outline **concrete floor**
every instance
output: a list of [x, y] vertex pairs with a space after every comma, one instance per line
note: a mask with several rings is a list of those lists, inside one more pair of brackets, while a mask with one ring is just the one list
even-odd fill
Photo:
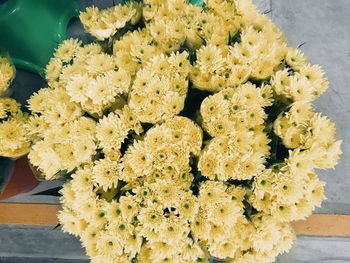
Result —
[[[327, 199], [317, 213], [329, 213], [350, 214], [350, 182], [349, 178], [350, 164], [350, 91], [348, 84], [350, 80], [350, 29], [348, 20], [350, 16], [350, 0], [295, 0], [291, 1], [279, 0], [254, 0], [261, 11], [270, 11], [269, 15], [272, 19], [282, 30], [289, 40], [291, 45], [295, 47], [303, 43], [301, 49], [310, 59], [314, 63], [320, 64], [325, 70], [330, 81], [330, 89], [316, 103], [316, 107], [335, 122], [337, 126], [337, 137], [343, 139], [343, 153], [341, 163], [333, 170], [319, 173], [321, 178], [327, 182], [326, 189]], [[54, 230], [42, 227], [16, 226], [2, 225], [0, 229], [0, 262], [87, 262], [78, 240], [63, 233], [58, 229]], [[284, 263], [314, 263], [318, 262], [331, 263], [350, 262], [350, 238], [299, 237], [291, 252], [278, 258], [277, 262]], [[15, 96], [23, 100], [28, 94], [24, 93], [28, 86], [41, 88], [42, 82], [29, 73], [20, 72], [15, 84], [20, 92], [16, 92]], [[57, 198], [34, 196], [30, 193], [12, 198], [6, 201], [13, 202], [37, 202], [54, 203], [58, 202]], [[109, 6], [113, 0], [80, 0], [80, 4], [82, 8], [92, 3], [101, 6]], [[70, 36], [86, 37], [82, 32], [79, 24], [75, 21], [69, 30]], [[59, 185], [60, 181], [42, 184], [31, 193]]]

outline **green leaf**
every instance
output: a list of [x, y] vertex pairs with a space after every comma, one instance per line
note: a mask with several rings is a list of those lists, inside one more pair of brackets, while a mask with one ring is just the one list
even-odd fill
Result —
[[61, 225], [62, 224], [58, 224], [51, 230], [54, 230], [60, 227]]
[[62, 189], [62, 186], [58, 186], [60, 187], [57, 187], [49, 189], [33, 194], [34, 195], [40, 195], [55, 196], [60, 196], [62, 195], [58, 192]]

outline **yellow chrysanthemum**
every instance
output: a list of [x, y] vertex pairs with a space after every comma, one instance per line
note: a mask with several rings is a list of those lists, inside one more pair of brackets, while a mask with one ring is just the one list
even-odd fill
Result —
[[7, 90], [12, 80], [14, 79], [15, 75], [15, 69], [10, 60], [6, 57], [4, 57], [0, 56], [0, 95]]

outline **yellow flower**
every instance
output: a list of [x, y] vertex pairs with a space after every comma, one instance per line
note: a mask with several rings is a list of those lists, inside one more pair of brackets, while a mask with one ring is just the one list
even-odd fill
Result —
[[110, 70], [114, 70], [116, 67], [114, 59], [109, 55], [102, 53], [94, 55], [88, 57], [86, 63], [87, 63], [86, 68], [91, 75], [94, 76], [99, 75], [97, 74], [102, 74]]
[[321, 204], [324, 199], [326, 199], [325, 195], [324, 194], [324, 190], [325, 182], [321, 181], [318, 179], [316, 174], [312, 172], [308, 174], [310, 180], [308, 185], [307, 186], [307, 197], [313, 206], [320, 207]]
[[48, 103], [47, 98], [52, 94], [52, 90], [51, 90], [47, 88], [43, 88], [45, 89], [40, 89], [37, 93], [33, 93], [33, 94], [27, 102], [28, 102], [28, 107], [32, 112], [36, 112], [39, 113], [43, 112], [47, 109], [48, 105]]
[[256, 64], [252, 73], [251, 74], [252, 77], [256, 79], [268, 79], [274, 72], [274, 66], [275, 66], [273, 62], [270, 58], [265, 58], [267, 59], [262, 59], [258, 61], [260, 62], [256, 62]]
[[82, 245], [86, 250], [87, 255], [90, 257], [98, 256], [97, 255], [98, 251], [97, 253], [96, 244], [97, 242], [98, 234], [101, 230], [100, 228], [89, 225], [82, 231], [80, 238]]
[[207, 240], [209, 237], [209, 229], [210, 231], [209, 223], [204, 217], [204, 216], [201, 210], [200, 211], [195, 218], [196, 219], [192, 222], [191, 223], [191, 232], [197, 240], [198, 239]]
[[210, 222], [209, 225], [210, 225], [209, 238], [208, 237], [209, 243], [209, 248], [214, 244], [218, 242], [221, 242], [227, 239], [227, 229], [224, 225], [220, 225], [213, 223]]
[[131, 221], [133, 220], [135, 216], [137, 216], [139, 209], [137, 202], [136, 202], [132, 196], [124, 196], [120, 198], [119, 203], [120, 204], [119, 206], [122, 215], [126, 220]]
[[167, 34], [169, 37], [181, 42], [185, 40], [185, 27], [184, 23], [180, 20], [173, 20], [166, 24], [167, 26], [166, 31], [167, 29]]
[[0, 120], [5, 118], [7, 115], [4, 103], [1, 101], [0, 102]]
[[235, 224], [239, 216], [243, 215], [242, 214], [241, 208], [229, 199], [226, 200], [221, 202], [216, 203], [215, 206], [210, 207], [208, 210], [208, 220], [213, 223], [216, 224], [224, 225], [229, 227]]
[[67, 62], [73, 59], [77, 50], [78, 50], [81, 45], [81, 41], [74, 39], [71, 38], [64, 41], [56, 48], [54, 55], [57, 58], [61, 59], [62, 61]]
[[11, 82], [14, 78], [15, 73], [15, 69], [12, 64], [10, 60], [8, 58], [0, 56], [0, 94], [6, 91], [9, 86]]
[[209, 251], [211, 254], [212, 255], [218, 258], [223, 258], [221, 259], [230, 258], [234, 258], [235, 254], [236, 254], [236, 250], [238, 250], [238, 245], [234, 242], [226, 241], [222, 241], [220, 242], [216, 242], [212, 245], [209, 247]]
[[108, 258], [116, 258], [119, 256], [123, 255], [123, 249], [122, 245], [119, 241], [115, 234], [109, 231], [99, 231], [97, 234], [96, 243], [96, 247], [99, 255], [101, 255]]
[[297, 49], [292, 48], [288, 48], [288, 51], [285, 58], [287, 64], [291, 67], [296, 70], [300, 69], [302, 67], [307, 64], [307, 60], [303, 53], [301, 52]]
[[[214, 180], [216, 177], [216, 172], [218, 168], [218, 163], [217, 156], [213, 154], [212, 155], [206, 154], [204, 154], [200, 159], [198, 166], [203, 175], [205, 175], [209, 177], [209, 179]], [[231, 169], [230, 172], [232, 171]]]
[[185, 241], [184, 241], [182, 254], [181, 257], [185, 260], [190, 261], [205, 262], [206, 257], [205, 253], [198, 243], [190, 239], [189, 239]]
[[288, 87], [290, 91], [291, 97], [294, 101], [311, 101], [313, 98], [313, 93], [312, 95], [313, 90], [311, 85], [310, 82], [308, 82], [306, 78], [299, 78], [296, 76], [292, 76], [290, 79], [289, 87]]
[[87, 58], [90, 56], [99, 54], [102, 52], [102, 48], [99, 44], [95, 43], [89, 43], [91, 44], [87, 44], [82, 47], [79, 48], [76, 52], [76, 54], [75, 54], [78, 59], [81, 58]]
[[153, 22], [155, 23], [151, 23], [150, 26], [150, 32], [153, 37], [159, 40], [165, 38], [166, 26], [165, 21], [161, 20], [157, 20]]
[[189, 192], [186, 193], [180, 197], [180, 201], [177, 208], [178, 211], [180, 216], [181, 217], [191, 222], [192, 222], [197, 214], [199, 209], [199, 205], [196, 197], [193, 196], [192, 193], [188, 193]]
[[312, 84], [313, 88], [313, 95], [314, 99], [316, 98], [326, 91], [328, 87], [328, 79], [324, 76], [325, 74], [321, 67], [318, 65], [314, 65], [308, 64], [299, 69], [299, 73], [303, 76], [308, 79], [308, 81]]
[[149, 229], [147, 228], [154, 229], [160, 229], [160, 227], [165, 219], [163, 212], [162, 206], [156, 203], [151, 203], [149, 200], [146, 207], [144, 207], [140, 208], [140, 212], [138, 218], [141, 224], [142, 228]]
[[256, 131], [254, 135], [254, 142], [252, 146], [255, 152], [261, 152], [264, 156], [268, 156], [270, 153], [270, 148], [269, 144], [271, 141], [265, 133], [261, 131]]
[[99, 139], [99, 144], [103, 149], [107, 151], [112, 149], [119, 150], [122, 143], [128, 134], [132, 127], [128, 127], [127, 123], [124, 123], [120, 116], [114, 113], [111, 113], [107, 116], [105, 116], [101, 119], [99, 121], [96, 128], [96, 134], [98, 141]]
[[72, 102], [82, 103], [86, 102], [88, 98], [87, 93], [88, 87], [89, 89], [89, 84], [94, 80], [86, 75], [82, 75], [78, 74], [73, 76], [72, 76], [71, 80], [67, 83], [66, 90], [67, 88], [67, 93], [71, 98]]
[[272, 250], [274, 245], [280, 238], [281, 233], [277, 230], [279, 230], [276, 225], [272, 223], [273, 224], [262, 224], [262, 225], [258, 227], [256, 237], [253, 242], [254, 246], [259, 251], [267, 251], [267, 252]]
[[62, 226], [63, 231], [69, 233], [73, 235], [78, 236], [82, 233], [83, 229], [86, 227], [87, 223], [86, 221], [78, 219], [75, 213], [72, 211], [68, 209], [62, 209], [58, 214], [58, 218], [63, 227]]
[[271, 82], [272, 86], [277, 94], [280, 95], [282, 95], [288, 98], [290, 98], [291, 97], [289, 85], [291, 80], [287, 69], [283, 69], [276, 72], [272, 77]]
[[210, 180], [205, 182], [200, 185], [199, 200], [200, 206], [205, 208], [208, 207], [213, 206], [216, 202], [220, 201], [221, 198], [225, 196], [225, 191], [227, 190], [227, 186], [221, 182], [217, 181], [210, 181]]
[[279, 222], [288, 222], [292, 220], [294, 212], [293, 210], [293, 206], [276, 203], [276, 207], [275, 205], [272, 209], [272, 216], [276, 218]]
[[288, 164], [289, 167], [292, 174], [300, 174], [300, 173], [304, 174], [310, 171], [313, 167], [313, 163], [308, 154], [308, 152], [306, 151], [301, 152], [300, 149], [295, 149], [297, 150], [289, 151]]
[[87, 163], [91, 162], [92, 158], [96, 153], [96, 148], [97, 148], [93, 140], [87, 136], [82, 136], [78, 138], [80, 139], [74, 140], [73, 145], [74, 156], [77, 161], [81, 163]]
[[283, 181], [282, 179], [278, 180], [274, 189], [276, 196], [276, 201], [281, 203], [288, 204], [293, 204], [297, 202], [302, 196], [304, 192], [302, 187], [303, 183], [300, 179], [299, 181], [297, 176], [296, 179], [293, 175], [289, 175], [284, 173], [283, 175], [281, 174], [283, 177]]
[[[93, 187], [92, 174], [91, 166], [87, 165], [82, 168], [83, 169], [79, 169], [72, 175], [72, 179], [70, 184], [69, 185], [68, 189], [73, 189], [75, 193], [76, 194], [72, 196], [77, 196], [81, 195], [88, 190], [91, 191]], [[70, 190], [68, 190], [69, 196], [71, 196]]]
[[247, 81], [250, 75], [251, 71], [250, 67], [244, 65], [240, 66], [241, 65], [238, 65], [234, 67], [233, 66], [231, 74], [229, 75], [228, 84], [231, 86], [235, 86], [243, 83]]
[[128, 72], [120, 68], [119, 67], [118, 71], [109, 71], [105, 73], [106, 76], [111, 86], [116, 94], [121, 93], [126, 93], [129, 91], [129, 87], [131, 82], [131, 78]]
[[21, 113], [21, 108], [20, 110], [21, 105], [14, 99], [6, 97], [0, 97], [0, 103], [2, 106], [2, 110], [4, 111], [5, 117], [13, 117]]
[[0, 156], [13, 157], [18, 157], [25, 154], [29, 152], [30, 142], [25, 127], [26, 119], [14, 118], [7, 121], [0, 123], [0, 142], [1, 140], [0, 148]]
[[77, 119], [72, 123], [72, 135], [74, 139], [76, 138], [78, 139], [81, 135], [82, 137], [86, 136], [90, 138], [95, 140], [96, 136], [96, 129], [97, 123], [91, 118], [85, 117], [81, 117]]
[[289, 110], [286, 114], [286, 116], [289, 120], [290, 122], [299, 123], [303, 123], [309, 120], [312, 116], [312, 105], [309, 103], [301, 101], [296, 101], [298, 102], [294, 102]]
[[157, 195], [157, 199], [166, 207], [171, 207], [178, 202], [178, 201], [180, 197], [180, 193], [178, 187], [173, 183], [166, 180], [158, 180], [154, 185], [150, 186], [151, 190], [155, 192]]
[[175, 250], [173, 245], [165, 243], [165, 242], [154, 242], [150, 243], [151, 252], [151, 256], [152, 262], [161, 262], [166, 259], [171, 258], [176, 255], [176, 250]]
[[341, 145], [342, 141], [341, 140], [337, 141], [336, 141], [327, 148], [321, 147], [315, 147], [310, 149], [311, 155], [313, 155], [313, 159], [314, 163], [317, 168], [326, 169], [333, 168], [338, 162], [340, 158], [341, 152], [342, 154]]
[[69, 101], [65, 102], [61, 102], [57, 101], [55, 105], [53, 101], [50, 102], [50, 104], [51, 108], [45, 112], [43, 113], [43, 117], [46, 122], [52, 125], [62, 124], [69, 123], [77, 119], [82, 116], [82, 111], [80, 107], [75, 103]]
[[171, 216], [164, 221], [160, 227], [160, 237], [163, 242], [165, 242], [169, 244], [175, 244], [182, 241], [183, 237], [187, 236], [190, 230], [186, 221], [182, 220], [175, 216]]
[[307, 199], [306, 198], [302, 198], [297, 201], [294, 206], [295, 214], [292, 220], [302, 220], [311, 215], [312, 211], [314, 208], [314, 207], [311, 202]]
[[119, 177], [121, 172], [120, 168], [120, 164], [116, 161], [113, 161], [109, 159], [101, 159], [97, 161], [96, 161], [92, 171], [93, 175], [92, 177], [92, 181], [105, 190], [109, 189], [107, 188], [112, 188], [117, 186]]
[[117, 94], [111, 87], [109, 82], [107, 78], [103, 77], [98, 77], [97, 79], [92, 81], [86, 89], [87, 93], [86, 95], [91, 99], [94, 104], [101, 105], [107, 105], [113, 102], [114, 98]]
[[52, 57], [46, 67], [45, 71], [45, 75], [46, 81], [47, 79], [49, 83], [54, 83], [54, 82], [59, 80], [60, 75], [62, 72], [63, 64], [61, 59], [60, 58], [56, 58], [54, 57], [53, 59]]
[[25, 128], [29, 137], [33, 141], [43, 137], [46, 131], [49, 127], [48, 123], [46, 123], [43, 117], [44, 116], [32, 115], [28, 118], [27, 124], [26, 122], [25, 127]]
[[92, 24], [97, 18], [99, 14], [99, 9], [97, 7], [93, 6], [91, 7], [86, 8], [85, 12], [81, 12], [79, 17], [84, 26], [90, 27]]
[[219, 72], [224, 69], [223, 68], [225, 65], [225, 60], [223, 57], [219, 48], [212, 45], [206, 45], [208, 46], [204, 46], [198, 50], [197, 57], [197, 61], [200, 71], [204, 73], [212, 73]]
[[147, 263], [151, 261], [150, 257], [151, 255], [151, 248], [146, 244], [142, 244], [142, 246], [140, 252], [137, 256], [137, 261], [141, 263]]
[[134, 235], [129, 235], [125, 242], [124, 249], [125, 252], [131, 255], [131, 257], [135, 257], [136, 254], [140, 253], [142, 242], [143, 244], [143, 237], [132, 234]]

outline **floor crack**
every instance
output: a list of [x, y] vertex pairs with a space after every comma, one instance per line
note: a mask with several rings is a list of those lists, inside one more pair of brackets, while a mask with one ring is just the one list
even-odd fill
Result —
[[273, 0], [270, 0], [270, 11], [271, 21], [273, 18]]

